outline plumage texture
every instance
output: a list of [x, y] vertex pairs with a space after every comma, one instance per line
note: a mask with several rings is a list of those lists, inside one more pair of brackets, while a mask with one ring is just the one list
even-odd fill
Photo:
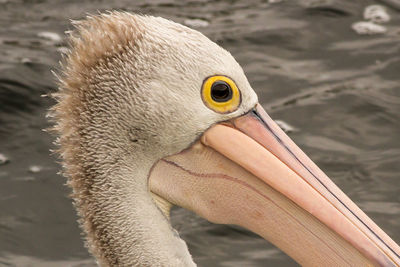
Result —
[[[157, 160], [185, 149], [199, 137], [213, 123], [231, 118], [248, 110], [257, 100], [240, 67], [230, 54], [198, 32], [161, 18], [134, 15], [127, 13], [114, 12], [88, 18], [75, 24], [76, 30], [70, 33], [70, 52], [65, 58], [60, 76], [59, 91], [53, 95], [58, 102], [50, 111], [56, 123], [54, 129], [59, 135], [58, 142], [64, 173], [73, 192], [72, 197], [81, 220], [80, 224], [86, 234], [88, 247], [102, 266], [187, 266], [194, 265], [185, 243], [178, 236], [152, 199], [147, 186], [147, 179], [151, 167]], [[200, 91], [203, 79], [214, 74], [223, 74], [233, 78], [242, 92], [242, 106], [231, 114], [222, 115], [211, 111], [201, 102]]]

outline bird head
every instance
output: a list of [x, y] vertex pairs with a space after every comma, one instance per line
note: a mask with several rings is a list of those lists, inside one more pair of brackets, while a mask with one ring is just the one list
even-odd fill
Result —
[[[106, 174], [110, 168], [121, 169], [123, 165], [130, 172], [144, 172], [136, 186], [145, 188], [147, 194], [153, 196], [156, 204], [168, 216], [168, 204], [178, 205], [193, 211], [211, 222], [237, 225], [247, 228], [273, 243], [301, 264], [325, 266], [364, 265], [398, 266], [400, 262], [398, 246], [342, 192], [280, 128], [268, 115], [260, 104], [242, 69], [231, 54], [195, 30], [162, 18], [115, 12], [89, 18], [76, 24], [77, 30], [71, 34], [71, 51], [68, 55], [60, 80], [60, 92], [55, 95], [59, 103], [54, 107], [67, 176], [83, 176], [70, 182], [74, 191], [82, 215], [91, 208], [101, 209], [86, 202], [85, 197], [104, 185], [104, 181], [87, 182], [88, 177], [97, 171]], [[128, 179], [117, 185], [122, 186], [133, 182]], [[265, 84], [265, 90], [280, 90]]]

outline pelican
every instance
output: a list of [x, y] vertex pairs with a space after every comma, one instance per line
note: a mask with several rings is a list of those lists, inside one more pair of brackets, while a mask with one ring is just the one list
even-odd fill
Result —
[[87, 246], [100, 266], [195, 266], [185, 243], [170, 224], [169, 213], [172, 204], [191, 210], [213, 223], [239, 225], [259, 235], [277, 246], [300, 264], [307, 266], [400, 266], [400, 247], [364, 213], [313, 163], [277, 125], [262, 108], [242, 69], [231, 54], [197, 31], [163, 18], [118, 12], [95, 15], [75, 23], [75, 29], [70, 34], [70, 52], [66, 55], [59, 77], [59, 89], [55, 95], [57, 102], [52, 109], [64, 173], [72, 190], [72, 196], [86, 239]]

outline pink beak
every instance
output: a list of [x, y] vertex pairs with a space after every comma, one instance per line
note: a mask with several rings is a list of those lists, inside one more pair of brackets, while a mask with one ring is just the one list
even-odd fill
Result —
[[215, 125], [204, 133], [200, 141], [187, 150], [162, 160], [154, 167], [150, 177], [150, 188], [152, 192], [174, 204], [193, 210], [210, 221], [240, 225], [264, 237], [279, 247], [302, 265], [327, 266], [341, 266], [345, 265], [360, 266], [400, 266], [400, 248], [325, 175], [278, 126], [258, 104], [254, 109], [244, 115], [225, 123]]

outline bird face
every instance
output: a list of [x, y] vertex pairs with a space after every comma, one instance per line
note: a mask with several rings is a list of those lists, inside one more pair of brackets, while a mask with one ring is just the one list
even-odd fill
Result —
[[[157, 142], [157, 152], [151, 151], [152, 156], [157, 153], [158, 157], [173, 154], [187, 148], [215, 123], [228, 120], [246, 113], [258, 103], [257, 96], [251, 87], [242, 69], [231, 54], [198, 32], [178, 24], [159, 18], [145, 17], [143, 23], [147, 26], [140, 44], [143, 61], [134, 63], [144, 65], [151, 70], [148, 79], [142, 79], [136, 93], [143, 100], [131, 109], [144, 111], [139, 119], [134, 121], [136, 128], [144, 129], [142, 140], [146, 140], [149, 145], [145, 151], [149, 151]], [[146, 123], [155, 123], [157, 128]]]

